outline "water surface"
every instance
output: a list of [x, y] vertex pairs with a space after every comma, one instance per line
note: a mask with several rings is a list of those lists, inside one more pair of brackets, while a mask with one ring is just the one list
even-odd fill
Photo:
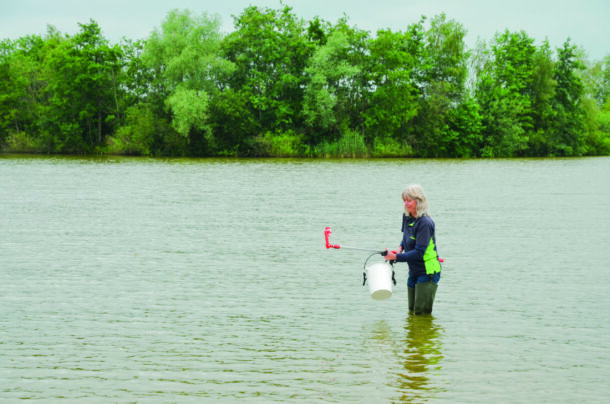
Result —
[[[610, 394], [609, 298], [610, 158], [517, 160], [235, 160], [33, 157], [0, 155], [0, 400], [131, 402], [397, 402], [603, 402]], [[398, 285], [389, 301], [373, 301], [361, 284], [365, 252], [324, 249], [323, 228], [331, 225], [335, 243], [374, 249], [397, 246], [400, 240], [401, 190], [412, 181], [425, 186], [437, 226], [438, 251], [446, 259], [432, 318], [408, 315], [406, 308], [406, 266], [396, 265]]]

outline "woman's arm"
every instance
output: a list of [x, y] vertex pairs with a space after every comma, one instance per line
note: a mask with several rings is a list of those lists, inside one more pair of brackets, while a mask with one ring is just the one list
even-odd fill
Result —
[[416, 245], [414, 249], [407, 252], [400, 253], [396, 254], [396, 261], [398, 262], [419, 261], [423, 261], [423, 259], [427, 246]]
[[400, 247], [398, 252], [394, 252], [387, 250], [387, 254], [384, 256], [385, 260], [390, 261], [404, 262], [413, 261], [422, 261], [426, 250], [427, 246], [416, 245], [414, 249], [407, 252], [402, 252], [402, 246]]

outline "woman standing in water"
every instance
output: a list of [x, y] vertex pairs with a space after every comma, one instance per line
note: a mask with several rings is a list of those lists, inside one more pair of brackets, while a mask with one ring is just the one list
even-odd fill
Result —
[[385, 259], [389, 261], [407, 262], [409, 267], [409, 275], [407, 283], [408, 289], [408, 300], [409, 310], [417, 314], [431, 314], [434, 300], [441, 274], [441, 267], [437, 253], [434, 221], [431, 219], [428, 202], [422, 187], [418, 185], [410, 185], [401, 193], [405, 209], [402, 226], [403, 238], [396, 253], [388, 251]]

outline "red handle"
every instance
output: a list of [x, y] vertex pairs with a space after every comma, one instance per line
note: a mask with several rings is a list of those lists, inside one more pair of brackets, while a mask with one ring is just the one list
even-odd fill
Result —
[[330, 227], [326, 227], [324, 231], [326, 249], [334, 248], [335, 249], [339, 249], [340, 247], [340, 245], [336, 245], [330, 244], [329, 239], [330, 235], [332, 232]]

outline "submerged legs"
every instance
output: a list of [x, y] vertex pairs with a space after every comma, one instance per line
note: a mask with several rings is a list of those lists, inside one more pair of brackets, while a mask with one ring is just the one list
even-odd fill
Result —
[[427, 282], [417, 283], [414, 288], [408, 287], [408, 303], [409, 311], [412, 311], [416, 314], [430, 314], [432, 311], [434, 300], [438, 284], [431, 281]]

